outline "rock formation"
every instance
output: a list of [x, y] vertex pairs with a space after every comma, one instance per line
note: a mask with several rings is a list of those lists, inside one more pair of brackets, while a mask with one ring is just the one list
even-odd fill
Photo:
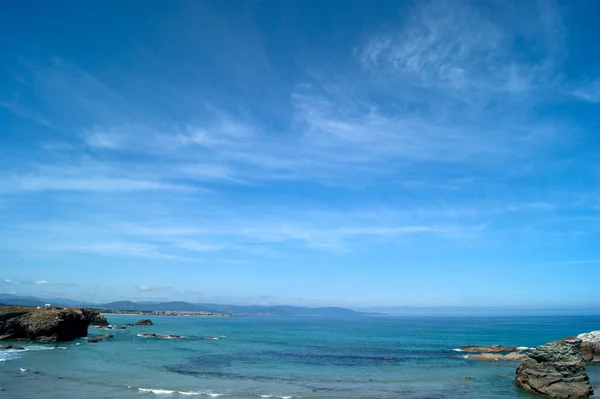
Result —
[[46, 342], [66, 341], [85, 336], [87, 336], [87, 329], [90, 321], [81, 309], [39, 309], [31, 307], [0, 307], [0, 339], [15, 339], [22, 338]]
[[66, 341], [87, 336], [87, 329], [90, 324], [98, 326], [108, 326], [107, 319], [95, 310], [70, 308], [61, 309], [57, 308], [51, 309], [14, 306], [0, 306], [0, 339], [28, 339], [43, 342], [49, 342]]
[[593, 392], [590, 385], [581, 351], [581, 339], [570, 337], [548, 343], [528, 352], [519, 365], [516, 371], [516, 384], [525, 389], [532, 392], [549, 396], [553, 398], [576, 399], [590, 397]]
[[464, 346], [459, 349], [466, 352], [490, 353], [516, 352], [518, 351], [518, 348], [514, 346], [506, 346], [494, 344], [495, 345], [483, 346]]
[[586, 362], [593, 362], [597, 363], [600, 362], [600, 331], [592, 331], [592, 332], [580, 334], [576, 337], [582, 340], [581, 348], [581, 352], [583, 357]]
[[88, 343], [95, 343], [104, 341], [104, 340], [109, 338], [113, 338], [113, 335], [111, 334], [104, 334], [102, 335], [98, 335], [93, 337], [89, 337], [87, 340]]
[[101, 314], [98, 311], [90, 309], [81, 309], [81, 310], [84, 315], [89, 321], [89, 325], [99, 327], [107, 327], [110, 325], [109, 324], [106, 318]]
[[137, 326], [152, 326], [153, 324], [151, 320], [147, 319], [143, 319], [138, 321], [134, 324]]

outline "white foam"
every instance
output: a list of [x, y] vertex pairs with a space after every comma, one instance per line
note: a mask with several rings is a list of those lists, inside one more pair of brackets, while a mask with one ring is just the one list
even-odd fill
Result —
[[464, 352], [464, 350], [457, 348], [453, 349], [451, 349], [452, 351], [459, 352]]
[[[223, 396], [223, 394], [215, 393], [211, 391], [180, 391], [161, 389], [137, 388], [139, 392], [151, 393], [159, 395], [168, 395], [177, 394], [185, 396], [203, 396], [216, 397]], [[128, 386], [129, 389], [132, 389], [132, 386]]]
[[24, 350], [27, 351], [41, 351], [52, 350], [56, 349], [55, 347], [51, 346], [33, 345], [29, 346], [24, 347]]
[[521, 346], [516, 348], [520, 351], [528, 350], [532, 350], [536, 348], [530, 347]]
[[272, 395], [258, 395], [262, 398], [271, 398], [275, 396]]
[[158, 389], [140, 388], [137, 389], [141, 392], [148, 392], [161, 395], [169, 395], [175, 393], [175, 391], [171, 390]]
[[18, 369], [22, 372], [26, 372], [28, 370], [25, 368], [20, 368]]

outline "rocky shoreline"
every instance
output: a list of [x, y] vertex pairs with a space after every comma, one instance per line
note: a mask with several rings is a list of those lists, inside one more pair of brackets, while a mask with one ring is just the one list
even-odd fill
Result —
[[545, 395], [553, 398], [570, 399], [579, 399], [592, 397], [593, 393], [585, 367], [586, 363], [600, 363], [600, 330], [581, 334], [576, 337], [567, 337], [563, 339], [547, 343], [536, 348], [530, 348], [498, 345], [480, 346], [463, 346], [457, 351], [466, 352], [474, 352], [463, 357], [474, 360], [507, 360], [520, 361], [515, 373], [515, 381], [516, 385], [530, 392]]

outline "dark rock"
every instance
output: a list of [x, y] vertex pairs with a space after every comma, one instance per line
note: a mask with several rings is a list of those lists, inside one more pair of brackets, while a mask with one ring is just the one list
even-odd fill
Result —
[[144, 334], [139, 334], [137, 335], [143, 338], [156, 338], [157, 336], [156, 334], [152, 333], [142, 333]]
[[21, 338], [46, 342], [66, 341], [81, 337], [87, 336], [87, 329], [89, 324], [89, 320], [84, 314], [82, 309], [39, 309], [32, 307], [0, 307], [0, 336], [4, 339], [16, 339]]
[[127, 326], [131, 326], [131, 327], [135, 325], [133, 324], [128, 323], [128, 324], [125, 325]]
[[25, 350], [25, 348], [21, 346], [10, 344], [9, 345], [5, 345], [0, 348], [1, 349], [6, 349], [21, 350]]
[[82, 308], [81, 310], [85, 317], [89, 320], [89, 324], [92, 326], [101, 327], [109, 327], [109, 324], [106, 318], [101, 314], [98, 311], [90, 309]]
[[460, 378], [463, 380], [472, 380], [472, 377], [468, 376], [465, 376]]
[[581, 354], [581, 339], [574, 338], [555, 341], [548, 343], [528, 352], [519, 365], [516, 371], [516, 384], [525, 389], [532, 392], [549, 396], [553, 398], [576, 399], [590, 397], [593, 393], [585, 367], [584, 359]]
[[138, 321], [134, 324], [137, 326], [152, 326], [153, 324], [151, 320], [147, 319], [143, 319]]
[[103, 335], [98, 335], [93, 337], [89, 337], [87, 340], [87, 342], [92, 343], [101, 342], [109, 338], [113, 338], [113, 335], [111, 334], [101, 334]]
[[125, 326], [117, 326], [115, 327], [114, 328], [114, 329], [123, 330], [127, 329], [126, 328]]
[[463, 351], [467, 352], [490, 353], [515, 352], [519, 349], [514, 346], [506, 346], [500, 345], [494, 344], [496, 345], [482, 346], [464, 346], [460, 348]]

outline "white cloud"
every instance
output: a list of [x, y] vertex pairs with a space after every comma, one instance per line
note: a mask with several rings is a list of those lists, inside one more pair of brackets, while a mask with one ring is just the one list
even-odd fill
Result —
[[139, 291], [146, 292], [162, 292], [171, 290], [171, 287], [159, 286], [151, 286], [144, 284], [142, 284], [137, 287]]
[[19, 281], [14, 280], [10, 279], [4, 279], [4, 283], [9, 284], [19, 284]]
[[36, 285], [43, 285], [56, 284], [45, 280], [38, 280], [33, 283]]

